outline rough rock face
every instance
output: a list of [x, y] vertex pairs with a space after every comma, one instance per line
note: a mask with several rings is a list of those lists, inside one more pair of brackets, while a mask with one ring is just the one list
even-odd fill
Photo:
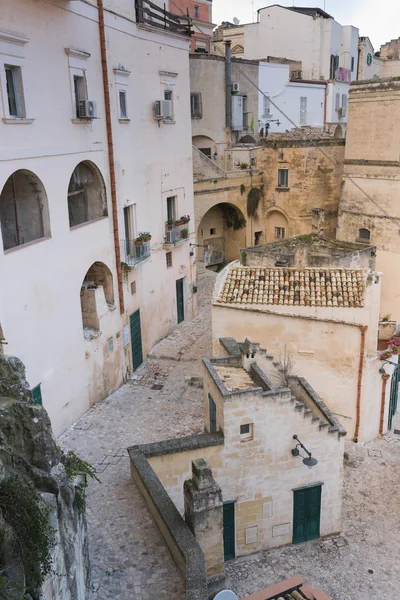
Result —
[[[54, 530], [56, 542], [51, 551], [52, 565], [50, 573], [46, 578], [41, 590], [31, 596], [43, 600], [88, 600], [90, 596], [90, 569], [85, 511], [79, 510], [75, 501], [76, 489], [74, 485], [67, 477], [61, 460], [61, 451], [53, 435], [49, 418], [45, 409], [32, 403], [31, 392], [25, 378], [24, 366], [19, 359], [0, 355], [0, 483], [11, 476], [22, 477], [36, 489], [50, 508], [50, 523]], [[24, 566], [17, 551], [12, 562], [7, 561], [7, 548], [4, 542], [5, 525], [2, 512], [2, 506], [0, 497], [0, 571], [19, 584], [24, 584], [25, 580]]]

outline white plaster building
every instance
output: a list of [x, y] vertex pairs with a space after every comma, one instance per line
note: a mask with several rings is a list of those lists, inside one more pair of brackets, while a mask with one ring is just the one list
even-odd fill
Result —
[[[166, 219], [177, 221], [181, 215], [193, 216], [192, 156], [191, 152], [188, 55], [189, 27], [167, 14], [168, 30], [158, 28], [156, 19], [146, 25], [135, 22], [146, 14], [146, 0], [135, 2], [108, 0], [90, 3], [81, 1], [53, 3], [3, 0], [0, 27], [0, 80], [1, 84], [0, 159], [0, 319], [6, 343], [5, 352], [19, 356], [26, 365], [28, 381], [48, 411], [57, 435], [95, 402], [102, 399], [136, 367], [154, 343], [182, 318], [190, 318], [197, 308], [191, 285], [195, 275], [187, 237], [182, 237], [182, 228], [190, 231], [191, 223], [167, 230]], [[150, 232], [152, 240], [135, 247], [134, 243], [140, 232]], [[164, 118], [155, 119], [154, 101], [163, 101]], [[102, 72], [102, 51], [108, 67]]]

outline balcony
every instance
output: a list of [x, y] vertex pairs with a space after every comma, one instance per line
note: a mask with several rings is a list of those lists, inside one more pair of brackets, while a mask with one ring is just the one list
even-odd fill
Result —
[[136, 19], [137, 23], [143, 24], [172, 32], [177, 34], [184, 35], [189, 37], [193, 34], [191, 20], [187, 15], [177, 15], [170, 12], [154, 3], [149, 0], [135, 0], [136, 14]]
[[183, 223], [178, 225], [177, 223], [173, 224], [169, 224], [166, 221], [165, 240], [165, 245], [174, 245], [187, 239], [189, 234], [188, 229], [188, 223]]
[[341, 67], [336, 70], [336, 75], [335, 77], [336, 81], [350, 83], [351, 77], [351, 73], [350, 69], [349, 69]]
[[121, 240], [121, 260], [131, 267], [136, 265], [149, 257], [151, 253], [150, 245], [150, 241], [146, 242], [139, 242], [135, 240]]

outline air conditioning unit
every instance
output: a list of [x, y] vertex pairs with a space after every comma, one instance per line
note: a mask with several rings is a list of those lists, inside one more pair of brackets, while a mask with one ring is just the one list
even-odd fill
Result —
[[172, 229], [174, 230], [167, 230], [166, 233], [166, 243], [169, 244], [175, 244], [177, 237], [177, 235], [176, 230]]
[[232, 85], [232, 93], [236, 93], [240, 92], [240, 87], [239, 83], [233, 82]]
[[155, 118], [159, 120], [164, 119], [171, 119], [173, 115], [172, 110], [172, 101], [170, 100], [163, 100], [159, 101], [156, 101], [154, 107], [155, 114]]
[[87, 100], [79, 100], [78, 109], [79, 110], [78, 115], [79, 118], [90, 119], [97, 119], [97, 106], [95, 101]]
[[338, 115], [340, 118], [345, 117], [346, 117], [347, 113], [347, 109], [343, 107], [338, 109]]

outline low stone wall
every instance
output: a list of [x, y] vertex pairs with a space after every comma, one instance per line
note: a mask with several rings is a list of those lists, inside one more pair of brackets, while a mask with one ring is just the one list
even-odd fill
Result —
[[[149, 510], [186, 584], [186, 600], [208, 600], [208, 593], [205, 560], [202, 550], [149, 463], [145, 454], [146, 447], [137, 446], [128, 449], [130, 460], [132, 477], [141, 492]], [[147, 451], [151, 453], [151, 445], [156, 452], [156, 447], [166, 444], [164, 443], [147, 445]], [[159, 450], [160, 454], [164, 454], [160, 446]]]

